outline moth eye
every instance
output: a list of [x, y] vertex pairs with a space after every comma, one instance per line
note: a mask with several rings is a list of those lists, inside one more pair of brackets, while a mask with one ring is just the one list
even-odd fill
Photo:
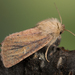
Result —
[[62, 34], [62, 32], [59, 33]]

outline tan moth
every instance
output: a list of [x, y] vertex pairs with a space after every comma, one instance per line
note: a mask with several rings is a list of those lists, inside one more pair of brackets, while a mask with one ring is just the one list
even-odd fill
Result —
[[49, 48], [57, 39], [65, 30], [68, 31], [74, 35], [71, 31], [65, 29], [65, 27], [63, 23], [62, 25], [62, 21], [59, 11], [58, 11], [60, 18], [61, 22], [57, 19], [56, 18], [52, 18], [44, 20], [38, 23], [36, 27], [32, 28], [19, 32], [18, 32], [11, 34], [5, 38], [3, 42], [0, 44], [2, 45], [1, 50], [1, 54], [3, 63], [6, 68], [12, 67], [14, 65], [18, 63], [24, 59], [28, 57], [39, 50], [45, 46], [48, 46], [46, 51], [45, 56], [46, 60], [48, 61], [47, 57], [47, 53]]

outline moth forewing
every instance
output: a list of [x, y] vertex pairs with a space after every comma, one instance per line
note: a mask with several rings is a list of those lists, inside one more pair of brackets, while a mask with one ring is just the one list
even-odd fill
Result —
[[[28, 30], [15, 33], [12, 34], [6, 37], [5, 39], [2, 43], [1, 51], [2, 49], [1, 54], [3, 63], [6, 68], [12, 67], [14, 65], [18, 63], [24, 59], [31, 55], [42, 48], [46, 45], [52, 40], [53, 36], [49, 35], [41, 35], [42, 32], [39, 32], [41, 31], [36, 28], [31, 28], [33, 29], [28, 29]], [[28, 31], [28, 35], [27, 33]]]

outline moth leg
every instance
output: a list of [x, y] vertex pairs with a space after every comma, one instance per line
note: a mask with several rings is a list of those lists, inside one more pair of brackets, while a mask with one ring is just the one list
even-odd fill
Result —
[[47, 54], [50, 46], [55, 42], [57, 38], [55, 38], [51, 41], [50, 42], [45, 53], [45, 57], [48, 62], [50, 62], [47, 58]]
[[49, 44], [45, 53], [45, 57], [48, 62], [50, 62], [47, 58], [47, 54], [50, 46], [52, 45], [50, 44]]

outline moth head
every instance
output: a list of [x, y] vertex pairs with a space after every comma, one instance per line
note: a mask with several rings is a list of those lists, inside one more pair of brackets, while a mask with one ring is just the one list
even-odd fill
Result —
[[59, 24], [59, 26], [57, 22], [57, 28], [59, 32], [59, 34], [62, 34], [63, 33], [65, 29], [65, 25], [63, 24]]
[[65, 29], [65, 25], [61, 23], [58, 19], [54, 18], [51, 18], [50, 21], [51, 25], [50, 30], [52, 29], [53, 32], [51, 33], [54, 33], [58, 35], [62, 34], [63, 33]]
[[62, 19], [59, 11], [55, 3], [54, 3], [58, 13], [60, 18], [61, 23], [60, 27], [61, 26], [60, 30], [60, 34], [64, 33], [63, 32], [63, 31], [67, 31], [74, 35], [75, 36], [74, 32], [73, 34], [70, 30], [65, 29], [65, 27], [62, 23]]
[[60, 34], [62, 34], [63, 33], [65, 29], [65, 25], [63, 23], [61, 26]]

